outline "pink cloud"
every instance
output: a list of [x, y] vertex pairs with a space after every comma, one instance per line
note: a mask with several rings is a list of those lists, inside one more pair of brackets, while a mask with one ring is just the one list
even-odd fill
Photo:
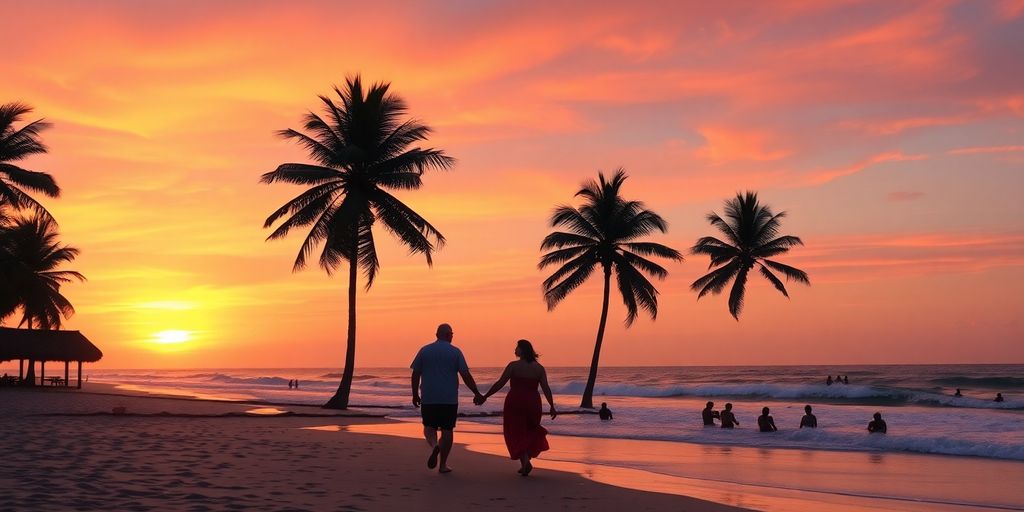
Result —
[[835, 169], [828, 169], [820, 170], [810, 173], [804, 180], [804, 184], [811, 185], [820, 185], [834, 180], [843, 177], [849, 176], [863, 171], [873, 166], [890, 162], [918, 161], [928, 159], [929, 155], [919, 154], [913, 154], [909, 155], [905, 154], [900, 151], [890, 151], [883, 153], [877, 154], [847, 166]]
[[1024, 145], [1009, 145], [1007, 146], [992, 146], [970, 147], [960, 148], [948, 151], [947, 153], [951, 155], [981, 154], [994, 153], [1024, 152]]

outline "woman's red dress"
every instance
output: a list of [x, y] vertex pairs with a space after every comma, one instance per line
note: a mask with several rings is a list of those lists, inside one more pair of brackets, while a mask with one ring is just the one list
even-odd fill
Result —
[[503, 411], [503, 431], [505, 440], [511, 459], [519, 460], [524, 453], [536, 458], [541, 452], [550, 449], [546, 438], [547, 430], [540, 425], [542, 410], [541, 398], [538, 390], [539, 380], [519, 377], [510, 377], [510, 390], [505, 399]]

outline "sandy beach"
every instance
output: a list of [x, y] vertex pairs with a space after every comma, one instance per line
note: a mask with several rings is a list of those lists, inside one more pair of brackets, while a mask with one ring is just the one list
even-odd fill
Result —
[[[244, 413], [261, 408], [249, 404], [130, 395], [106, 385], [87, 384], [82, 391], [39, 389], [0, 389], [3, 464], [0, 468], [0, 510], [294, 510], [418, 510], [429, 504], [439, 510], [655, 510], [726, 511], [742, 509], [673, 494], [639, 491], [600, 483], [571, 472], [542, 467], [528, 478], [517, 477], [514, 465], [498, 456], [470, 451], [460, 444], [454, 449], [451, 462], [454, 472], [444, 476], [425, 469], [426, 446], [422, 441], [394, 436], [350, 432], [344, 427], [388, 423], [384, 418], [352, 417], [313, 407], [288, 407], [297, 416], [279, 417]], [[108, 414], [116, 407], [125, 407], [126, 416]], [[326, 425], [338, 427], [333, 429], [309, 429]]]

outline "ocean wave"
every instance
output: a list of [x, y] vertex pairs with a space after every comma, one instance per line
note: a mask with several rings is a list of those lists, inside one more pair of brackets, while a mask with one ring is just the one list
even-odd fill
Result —
[[256, 385], [273, 386], [278, 387], [287, 385], [291, 379], [286, 379], [282, 377], [238, 377], [222, 374], [214, 374], [206, 378], [210, 381], [222, 383]]
[[[353, 381], [358, 381], [378, 379], [380, 377], [373, 375], [353, 375]], [[339, 379], [343, 377], [343, 373], [329, 373], [319, 376], [322, 378], [335, 379]]]
[[[691, 385], [647, 386], [620, 383], [595, 386], [595, 395], [652, 398], [670, 397], [751, 398], [853, 402], [877, 405], [913, 405], [1000, 409], [1024, 409], [1024, 400], [1008, 400], [999, 404], [989, 400], [966, 397], [960, 397], [904, 388], [894, 388], [860, 385], [790, 384], [697, 384]], [[556, 394], [581, 394], [586, 387], [583, 381], [572, 381], [551, 387]]]

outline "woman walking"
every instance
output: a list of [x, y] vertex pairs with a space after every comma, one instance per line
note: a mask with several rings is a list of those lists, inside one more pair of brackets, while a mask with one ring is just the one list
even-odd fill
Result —
[[511, 459], [521, 461], [520, 474], [527, 477], [533, 468], [529, 460], [550, 448], [546, 439], [547, 430], [541, 426], [542, 407], [538, 386], [542, 389], [550, 407], [550, 415], [553, 420], [557, 415], [544, 367], [537, 361], [538, 355], [529, 341], [522, 339], [517, 342], [515, 353], [518, 359], [509, 363], [500, 378], [482, 398], [480, 403], [503, 388], [506, 382], [510, 382], [510, 390], [505, 399], [503, 411], [503, 429], [504, 437]]

